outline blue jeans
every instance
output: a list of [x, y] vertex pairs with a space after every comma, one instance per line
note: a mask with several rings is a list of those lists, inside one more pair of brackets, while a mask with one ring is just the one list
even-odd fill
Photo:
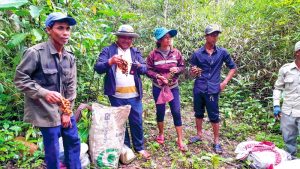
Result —
[[[179, 89], [180, 88], [176, 87], [172, 89], [171, 89], [174, 99], [169, 102], [169, 104], [173, 118], [174, 125], [177, 127], [178, 126], [182, 126], [181, 116], [180, 111], [180, 100]], [[156, 104], [156, 118], [157, 122], [163, 122], [164, 120], [166, 105], [167, 104]], [[156, 103], [161, 90], [161, 89], [155, 86], [153, 86], [153, 96]]]
[[280, 120], [281, 124], [280, 125], [284, 142], [285, 142], [286, 149], [291, 155], [295, 156], [297, 152], [297, 136], [299, 136], [300, 134], [300, 117], [293, 117], [289, 115], [282, 113], [281, 119]]
[[218, 123], [220, 121], [219, 114], [219, 108], [218, 104], [219, 98], [219, 93], [215, 94], [199, 93], [194, 93], [194, 105], [195, 117], [200, 119], [204, 118], [205, 107], [206, 107], [208, 114], [208, 115], [210, 122], [214, 123]]
[[[139, 98], [139, 97], [134, 98], [124, 99], [117, 98], [113, 96], [109, 96], [109, 101], [110, 99], [111, 106], [118, 107], [118, 106], [131, 105], [131, 108], [129, 116], [129, 123], [130, 131], [134, 148], [137, 152], [138, 151], [144, 150], [144, 143], [143, 126], [142, 115], [143, 111], [142, 102]], [[129, 147], [131, 147], [129, 134], [128, 129], [126, 126], [125, 139], [124, 144], [125, 144]]]
[[59, 169], [59, 137], [62, 136], [63, 140], [64, 152], [65, 160], [64, 162], [68, 169], [81, 169], [80, 154], [80, 140], [78, 134], [78, 130], [76, 124], [76, 122], [74, 116], [71, 117], [72, 128], [68, 127], [69, 128], [64, 128], [60, 125], [61, 126], [51, 127], [40, 127], [40, 131], [42, 132], [44, 146], [45, 154], [45, 160], [47, 167], [47, 169]]

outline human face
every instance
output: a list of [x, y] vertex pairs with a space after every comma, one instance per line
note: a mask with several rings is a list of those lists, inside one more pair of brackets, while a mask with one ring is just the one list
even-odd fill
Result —
[[296, 60], [300, 60], [300, 50], [299, 50], [295, 52], [295, 56]]
[[161, 45], [162, 48], [170, 46], [172, 42], [172, 38], [170, 34], [168, 33], [162, 37], [159, 41]]
[[206, 38], [206, 43], [213, 45], [215, 45], [218, 39], [219, 32], [214, 32], [205, 36]]
[[120, 48], [123, 48], [121, 49], [125, 50], [131, 47], [134, 39], [133, 37], [125, 36], [117, 36], [117, 40], [116, 42]]
[[68, 43], [69, 38], [71, 33], [71, 29], [68, 23], [66, 22], [55, 22], [53, 26], [50, 28], [51, 27], [47, 27], [47, 32], [53, 41], [54, 45], [62, 46]]

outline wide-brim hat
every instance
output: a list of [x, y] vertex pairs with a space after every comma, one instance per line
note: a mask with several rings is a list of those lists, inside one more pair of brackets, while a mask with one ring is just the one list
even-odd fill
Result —
[[117, 32], [113, 33], [114, 35], [119, 36], [126, 36], [136, 38], [140, 36], [136, 33], [134, 31], [133, 27], [129, 25], [121, 25], [118, 30]]
[[47, 18], [45, 22], [45, 26], [48, 27], [49, 27], [53, 26], [55, 22], [59, 21], [64, 22], [66, 22], [71, 26], [75, 25], [77, 23], [75, 19], [70, 16], [64, 14], [60, 12], [52, 12], [54, 13], [50, 13]]
[[172, 38], [173, 37], [177, 35], [177, 30], [173, 29], [169, 29], [171, 30], [164, 28], [166, 27], [159, 27], [161, 28], [156, 28], [154, 31], [154, 36], [156, 40], [158, 40], [165, 36], [168, 32]]
[[211, 24], [206, 27], [204, 33], [205, 31], [205, 35], [212, 34], [210, 33], [216, 32], [221, 33], [222, 31], [221, 32], [221, 27], [219, 25], [215, 24]]
[[297, 52], [299, 49], [300, 51], [300, 41], [298, 41], [295, 45], [294, 51]]

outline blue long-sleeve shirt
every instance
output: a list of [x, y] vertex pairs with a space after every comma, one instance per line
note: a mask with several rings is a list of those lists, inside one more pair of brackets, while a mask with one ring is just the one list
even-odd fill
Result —
[[203, 46], [194, 52], [190, 61], [191, 65], [192, 66], [196, 66], [202, 69], [202, 71], [201, 76], [197, 77], [195, 80], [193, 92], [195, 93], [199, 93], [199, 92], [211, 94], [219, 93], [220, 91], [221, 75], [221, 71], [223, 63], [225, 62], [226, 66], [230, 69], [235, 69], [236, 65], [225, 48], [223, 48], [215, 46], [214, 51], [211, 56], [206, 51], [204, 46]]
[[[117, 49], [118, 48], [116, 44], [114, 42], [113, 44], [109, 46], [104, 48], [99, 55], [98, 59], [94, 67], [95, 71], [100, 74], [105, 73], [106, 73], [104, 79], [104, 94], [107, 95], [114, 95], [116, 91], [116, 84], [115, 80], [116, 70], [116, 65], [112, 65], [110, 66], [108, 62], [109, 59], [116, 54], [118, 54]], [[135, 62], [139, 62], [141, 65], [137, 70], [134, 76], [135, 85], [138, 90], [138, 93], [141, 100], [143, 94], [142, 89], [142, 84], [140, 76], [142, 74], [146, 74], [147, 70], [147, 67], [143, 58], [139, 50], [136, 48], [131, 47], [130, 49], [131, 53], [132, 61]]]

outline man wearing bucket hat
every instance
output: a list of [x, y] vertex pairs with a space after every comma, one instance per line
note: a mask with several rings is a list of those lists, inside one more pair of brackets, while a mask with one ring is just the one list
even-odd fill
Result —
[[[108, 95], [111, 105], [115, 107], [125, 105], [131, 105], [131, 110], [129, 116], [129, 125], [133, 143], [134, 149], [146, 159], [150, 159], [150, 155], [144, 148], [144, 143], [143, 126], [142, 115], [143, 111], [141, 98], [143, 94], [141, 78], [140, 76], [147, 72], [147, 68], [140, 52], [138, 49], [132, 46], [134, 38], [140, 37], [135, 33], [133, 28], [129, 25], [121, 25], [118, 30], [118, 31], [113, 34], [117, 36], [116, 42], [107, 47], [102, 50], [94, 67], [95, 71], [101, 74], [105, 73], [104, 86], [104, 94]], [[126, 129], [125, 138], [124, 143], [129, 147], [131, 147], [128, 129]]]
[[24, 121], [31, 123], [39, 128], [42, 133], [45, 153], [45, 161], [48, 169], [57, 169], [60, 167], [59, 158], [59, 138], [61, 135], [63, 139], [65, 164], [69, 169], [77, 169], [81, 168], [80, 157], [80, 140], [78, 136], [78, 132], [75, 120], [72, 113], [70, 114], [62, 113], [59, 107], [62, 102], [63, 97], [67, 99], [74, 105], [74, 101], [76, 97], [76, 64], [74, 55], [63, 47], [67, 44], [71, 34], [71, 26], [75, 25], [76, 23], [75, 19], [60, 12], [55, 12], [48, 15], [45, 24], [49, 39], [47, 42], [40, 43], [29, 48], [25, 51], [21, 62], [17, 67], [14, 81], [16, 85], [25, 95], [25, 102]]
[[[280, 124], [282, 132], [283, 139], [285, 143], [286, 149], [292, 156], [295, 156], [297, 152], [297, 136], [299, 135], [300, 123], [300, 89], [299, 85], [300, 81], [300, 41], [295, 44], [294, 53], [295, 60], [282, 66], [279, 70], [279, 74], [274, 86], [273, 95], [274, 114], [275, 118], [280, 119]], [[280, 102], [282, 96], [283, 98], [282, 106], [280, 109]], [[284, 93], [284, 95], [281, 94]]]
[[180, 99], [178, 83], [178, 78], [180, 74], [184, 71], [184, 60], [179, 50], [172, 47], [172, 37], [177, 36], [177, 30], [173, 29], [169, 30], [163, 27], [155, 28], [154, 35], [156, 42], [157, 48], [150, 52], [146, 62], [148, 67], [147, 75], [152, 79], [153, 89], [153, 96], [156, 103], [156, 117], [159, 133], [156, 138], [156, 141], [160, 144], [164, 144], [164, 119], [166, 107], [166, 103], [169, 102], [170, 108], [178, 138], [177, 139], [177, 143], [179, 150], [183, 151], [187, 151], [187, 147], [183, 142], [182, 129], [182, 125], [180, 109]]
[[[219, 142], [219, 124], [220, 120], [219, 115], [219, 108], [218, 103], [219, 99], [219, 95], [225, 88], [228, 83], [234, 75], [236, 71], [236, 66], [226, 49], [215, 45], [218, 39], [218, 36], [221, 32], [220, 26], [215, 24], [211, 24], [206, 27], [205, 32], [205, 37], [206, 41], [205, 45], [200, 48], [193, 53], [190, 63], [191, 63], [191, 75], [195, 77], [194, 87], [193, 91], [194, 99], [194, 108], [196, 121], [197, 135], [190, 138], [190, 142], [194, 142], [201, 141], [202, 137], [202, 125], [204, 116], [205, 108], [207, 109], [209, 119], [212, 125], [214, 136], [214, 141], [213, 148], [216, 153], [221, 154], [223, 151], [220, 143]], [[224, 62], [230, 70], [228, 74], [225, 79], [221, 83], [221, 70]]]

